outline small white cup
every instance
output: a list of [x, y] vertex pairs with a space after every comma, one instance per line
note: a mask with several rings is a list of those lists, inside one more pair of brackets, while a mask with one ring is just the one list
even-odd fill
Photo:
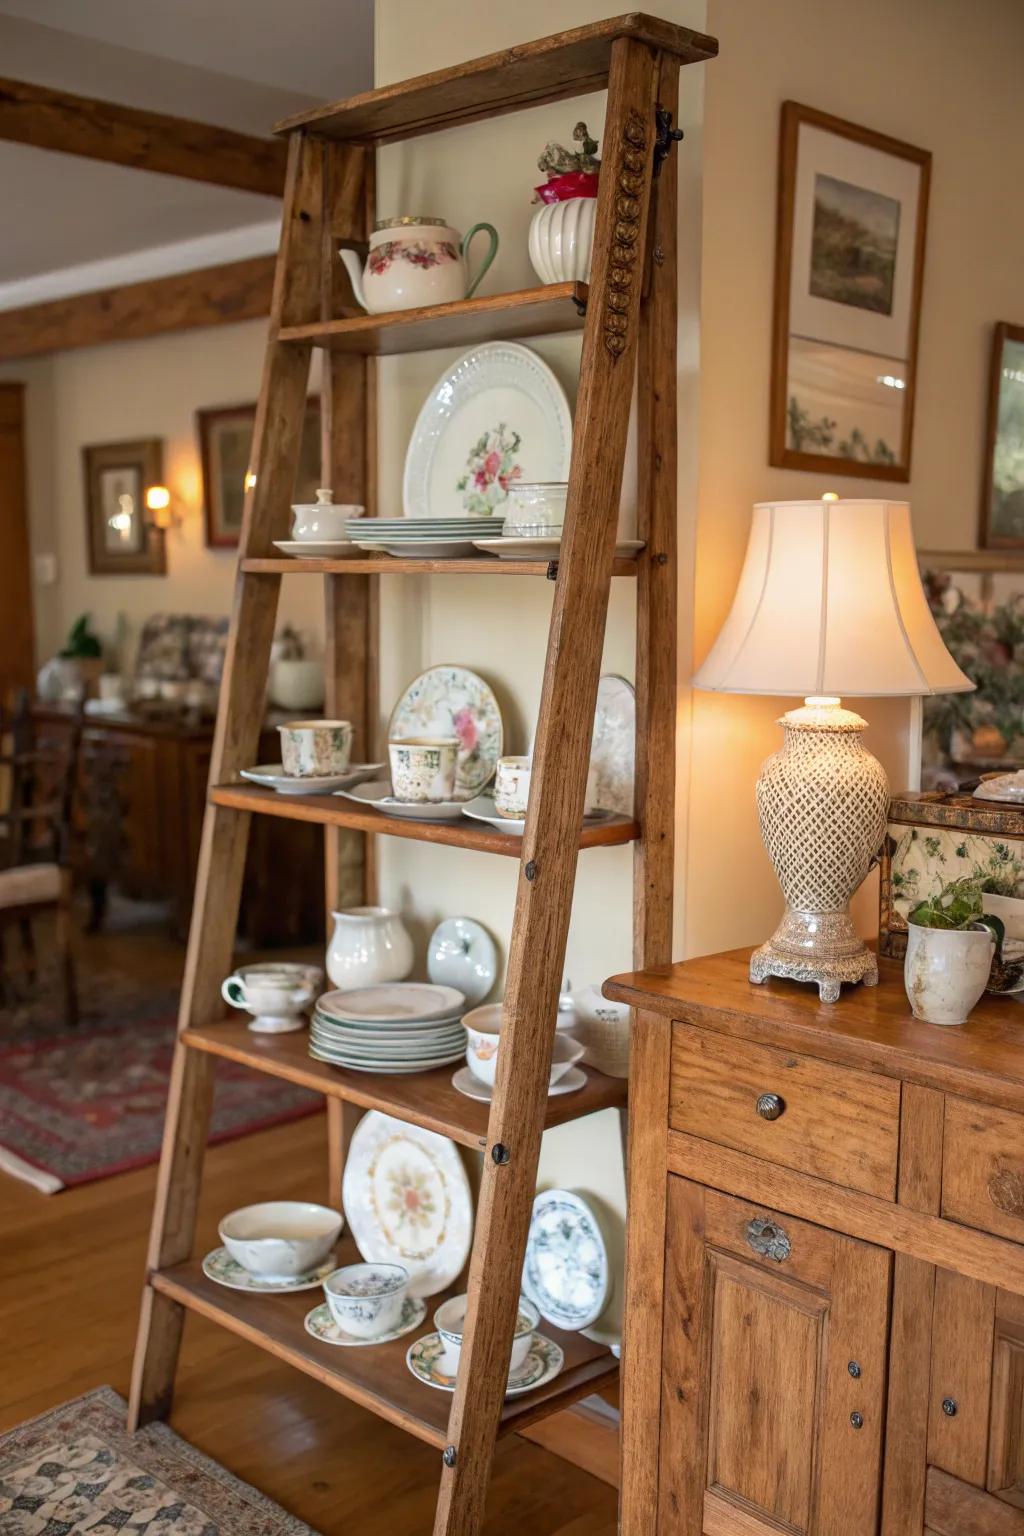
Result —
[[282, 763], [285, 775], [292, 777], [328, 776], [343, 773], [349, 764], [353, 737], [353, 726], [349, 721], [327, 720], [299, 720], [278, 727], [281, 745]]
[[425, 737], [395, 739], [389, 743], [389, 753], [393, 793], [396, 799], [410, 803], [438, 803], [451, 801], [454, 795], [459, 744], [457, 738]]
[[323, 1287], [330, 1312], [339, 1328], [345, 1333], [364, 1339], [372, 1339], [391, 1332], [399, 1325], [409, 1281], [408, 1269], [398, 1264], [368, 1262], [349, 1265], [334, 1271], [323, 1281]]
[[364, 516], [365, 507], [354, 504], [336, 504], [332, 502], [332, 490], [323, 487], [316, 492], [317, 504], [293, 504], [293, 539], [300, 541], [325, 542], [346, 541], [346, 521]]
[[532, 770], [532, 760], [526, 756], [508, 756], [499, 758], [497, 763], [493, 798], [496, 812], [502, 817], [520, 820], [526, 817]]
[[563, 527], [568, 487], [567, 482], [513, 482], [509, 488], [503, 531], [504, 536], [560, 538]]
[[[434, 1314], [434, 1324], [443, 1344], [443, 1352], [439, 1363], [444, 1374], [455, 1377], [458, 1370], [468, 1305], [468, 1295], [462, 1294], [450, 1298], [441, 1305]], [[523, 1366], [530, 1349], [534, 1331], [539, 1325], [540, 1317], [536, 1307], [525, 1297], [520, 1297], [519, 1307], [510, 1360], [509, 1377], [513, 1376]]]

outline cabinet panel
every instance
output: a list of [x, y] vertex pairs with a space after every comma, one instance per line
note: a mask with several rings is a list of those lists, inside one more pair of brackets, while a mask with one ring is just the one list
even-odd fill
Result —
[[992, 1377], [992, 1411], [990, 1433], [988, 1489], [1004, 1501], [1024, 1510], [1024, 1298], [999, 1291], [997, 1295]]
[[891, 1256], [883, 1250], [673, 1177], [669, 1189], [659, 1536], [723, 1536], [726, 1532], [765, 1533], [783, 1530], [802, 1536], [866, 1536], [877, 1524]]
[[928, 1461], [955, 1477], [980, 1488], [985, 1486], [988, 1448], [995, 1293], [994, 1288], [942, 1269], [936, 1271], [933, 1313], [931, 1387], [929, 1411]]
[[942, 1214], [950, 1219], [1024, 1243], [1024, 1116], [950, 1096], [946, 1101], [943, 1166]]

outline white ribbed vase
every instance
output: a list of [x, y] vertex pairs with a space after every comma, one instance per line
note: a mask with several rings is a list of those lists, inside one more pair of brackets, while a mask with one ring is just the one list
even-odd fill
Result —
[[877, 961], [856, 934], [848, 909], [850, 899], [865, 877], [882, 844], [886, 831], [889, 791], [885, 771], [860, 740], [867, 722], [835, 701], [813, 699], [782, 717], [784, 746], [762, 765], [756, 789], [761, 834], [786, 899], [786, 910], [774, 936], [751, 956], [750, 977], [757, 983], [773, 975], [817, 984], [822, 1001], [837, 1001], [842, 982], [877, 983]]
[[589, 281], [596, 210], [596, 197], [580, 197], [542, 205], [532, 217], [529, 234], [529, 255], [535, 271], [544, 284], [572, 281]]

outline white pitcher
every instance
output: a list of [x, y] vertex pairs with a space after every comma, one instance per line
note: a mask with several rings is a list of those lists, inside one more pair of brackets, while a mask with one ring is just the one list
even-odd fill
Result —
[[[365, 270], [355, 252], [341, 248], [339, 255], [349, 275], [357, 304], [373, 314], [457, 301], [470, 297], [492, 263], [498, 247], [498, 235], [492, 224], [478, 223], [463, 237], [438, 217], [404, 216], [377, 223], [371, 236]], [[490, 247], [475, 275], [471, 279], [466, 260], [471, 240], [481, 230], [490, 234]]]
[[382, 907], [366, 906], [332, 912], [335, 926], [326, 957], [326, 968], [331, 981], [337, 989], [344, 990], [404, 979], [412, 969], [414, 954], [412, 941], [398, 914]]

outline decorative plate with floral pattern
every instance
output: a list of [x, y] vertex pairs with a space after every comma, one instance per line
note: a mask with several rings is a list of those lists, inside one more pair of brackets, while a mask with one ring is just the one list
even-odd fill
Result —
[[593, 1210], [578, 1194], [555, 1188], [541, 1193], [535, 1198], [524, 1263], [522, 1289], [547, 1321], [566, 1330], [577, 1331], [592, 1325], [604, 1310], [610, 1291], [610, 1269], [605, 1243]]
[[388, 727], [389, 739], [420, 736], [456, 736], [460, 744], [457, 760], [455, 796], [456, 801], [467, 801], [475, 797], [492, 778], [503, 749], [503, 722], [496, 697], [487, 683], [468, 668], [456, 665], [438, 665], [424, 671], [408, 685], [394, 708]]
[[510, 342], [486, 343], [464, 354], [440, 377], [421, 409], [407, 451], [403, 488], [404, 513], [408, 518], [469, 517], [488, 519], [505, 508], [509, 485], [517, 481], [567, 481], [572, 435], [571, 411], [564, 391], [548, 365], [529, 348]]
[[469, 1183], [456, 1144], [447, 1138], [373, 1110], [362, 1118], [353, 1136], [346, 1162], [343, 1184], [343, 1204], [349, 1229], [364, 1259], [368, 1261], [400, 1263], [410, 1272], [409, 1296], [432, 1296], [452, 1283], [464, 1267], [472, 1242], [473, 1210]]

